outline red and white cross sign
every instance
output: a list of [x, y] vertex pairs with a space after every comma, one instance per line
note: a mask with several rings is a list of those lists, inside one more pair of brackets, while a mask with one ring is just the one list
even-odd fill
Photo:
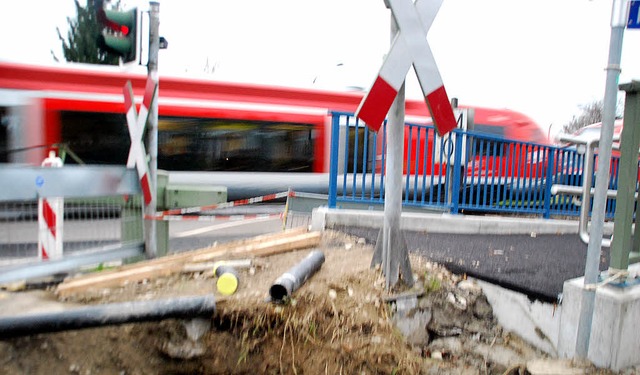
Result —
[[147, 121], [151, 104], [154, 97], [157, 86], [156, 81], [150, 77], [148, 77], [142, 104], [137, 114], [132, 87], [130, 80], [124, 87], [124, 95], [126, 112], [126, 116], [131, 142], [131, 146], [128, 157], [127, 164], [127, 168], [131, 168], [136, 167], [141, 185], [145, 205], [149, 204], [153, 199], [152, 191], [146, 158], [146, 151], [142, 139]]
[[356, 112], [356, 116], [377, 132], [379, 130], [391, 106], [400, 89], [411, 66], [413, 65], [428, 107], [430, 111], [437, 130], [440, 135], [445, 134], [456, 127], [456, 120], [433, 55], [426, 39], [427, 32], [431, 26], [443, 0], [418, 0], [414, 3], [410, 0], [386, 0], [393, 14], [399, 29], [388, 54], [379, 72], [378, 76]]

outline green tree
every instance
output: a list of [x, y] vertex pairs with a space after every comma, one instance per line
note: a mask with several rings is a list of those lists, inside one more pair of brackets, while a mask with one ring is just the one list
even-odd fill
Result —
[[[77, 14], [75, 19], [67, 17], [69, 28], [66, 40], [62, 35], [59, 28], [56, 28], [59, 38], [62, 44], [64, 59], [69, 62], [74, 62], [109, 65], [117, 65], [119, 62], [119, 56], [101, 51], [98, 47], [97, 39], [102, 30], [102, 27], [97, 18], [97, 14], [96, 10], [103, 7], [103, 0], [87, 0], [87, 6], [83, 7], [79, 4], [78, 0], [74, 0]], [[51, 50], [51, 52], [57, 62], [59, 60]]]

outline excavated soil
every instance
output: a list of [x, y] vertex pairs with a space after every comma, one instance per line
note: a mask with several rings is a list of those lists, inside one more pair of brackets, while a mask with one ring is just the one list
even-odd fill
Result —
[[[217, 292], [212, 271], [187, 273], [78, 294], [61, 302], [66, 306], [107, 303], [192, 295], [217, 294], [216, 312], [208, 319], [197, 321], [170, 320], [86, 329], [0, 340], [0, 374], [365, 374], [526, 374], [525, 363], [534, 360], [543, 360], [547, 357], [498, 325], [493, 316], [491, 307], [479, 288], [472, 282], [424, 259], [410, 258], [416, 282], [413, 288], [388, 292], [380, 270], [370, 267], [374, 247], [361, 239], [334, 232], [324, 232], [320, 248], [326, 257], [321, 269], [302, 285], [285, 304], [274, 304], [268, 300], [268, 288], [282, 274], [305, 257], [312, 249], [303, 250], [257, 259], [251, 268], [239, 270], [240, 282], [238, 291], [230, 296], [222, 296]], [[571, 365], [586, 373], [610, 373], [585, 365]], [[41, 298], [55, 300], [53, 289], [41, 292]], [[187, 330], [199, 324], [205, 325], [200, 335]]]

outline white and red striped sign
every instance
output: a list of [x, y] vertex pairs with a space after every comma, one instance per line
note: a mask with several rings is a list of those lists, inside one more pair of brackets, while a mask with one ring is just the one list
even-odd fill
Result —
[[[63, 255], [63, 229], [64, 199], [60, 197], [54, 197], [52, 198], [40, 198], [38, 201], [38, 226], [39, 230], [38, 241], [38, 256], [40, 260], [60, 259]], [[52, 150], [42, 164], [43, 167], [49, 167], [58, 168], [64, 166], [62, 161]]]
[[399, 27], [399, 31], [372, 87], [364, 98], [356, 112], [356, 116], [377, 132], [379, 130], [411, 67], [413, 65], [428, 107], [439, 135], [445, 134], [456, 127], [456, 121], [436, 63], [427, 41], [426, 36], [440, 7], [442, 0], [416, 0], [415, 4], [410, 0], [386, 0]]
[[127, 164], [127, 168], [131, 168], [136, 167], [140, 182], [145, 205], [149, 205], [153, 198], [153, 189], [151, 185], [146, 156], [146, 150], [142, 139], [149, 114], [149, 109], [153, 100], [157, 86], [156, 82], [152, 77], [148, 77], [143, 100], [139, 113], [137, 113], [134, 98], [132, 86], [130, 80], [124, 87], [124, 95], [126, 112], [126, 116], [131, 142], [131, 146], [128, 157]]

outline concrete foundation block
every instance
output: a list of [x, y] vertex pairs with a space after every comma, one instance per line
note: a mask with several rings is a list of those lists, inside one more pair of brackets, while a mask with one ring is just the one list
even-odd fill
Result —
[[[640, 285], [621, 287], [606, 285], [598, 288], [596, 292], [588, 354], [588, 360], [598, 367], [619, 371], [628, 367], [640, 365], [640, 325], [638, 319], [640, 315]], [[584, 277], [566, 281], [563, 288], [563, 295], [562, 312], [558, 347], [559, 357], [574, 358], [576, 353], [578, 324], [584, 287]], [[633, 274], [637, 274], [640, 269], [639, 265], [632, 265], [629, 270]]]

